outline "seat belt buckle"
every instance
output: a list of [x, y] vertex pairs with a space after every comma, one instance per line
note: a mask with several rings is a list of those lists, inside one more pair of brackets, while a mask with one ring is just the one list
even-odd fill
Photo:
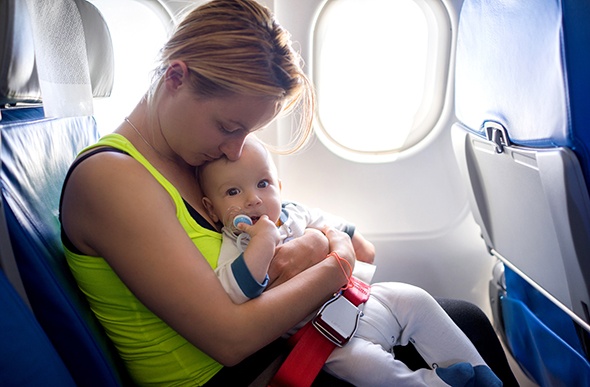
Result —
[[347, 344], [349, 340], [353, 337], [357, 330], [362, 311], [345, 297], [340, 292], [322, 306], [312, 321], [313, 326], [325, 337], [337, 346], [342, 347]]

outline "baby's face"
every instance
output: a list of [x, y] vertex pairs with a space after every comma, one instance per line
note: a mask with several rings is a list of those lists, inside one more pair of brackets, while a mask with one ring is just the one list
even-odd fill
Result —
[[274, 222], [278, 221], [281, 211], [280, 183], [277, 176], [276, 168], [270, 156], [262, 144], [252, 141], [247, 141], [244, 146], [241, 157], [236, 161], [229, 161], [225, 159], [215, 160], [202, 171], [203, 175], [201, 179], [205, 196], [204, 203], [214, 221], [225, 221], [226, 214], [232, 209], [239, 208], [241, 213], [248, 215], [255, 223], [261, 215], [266, 215]]

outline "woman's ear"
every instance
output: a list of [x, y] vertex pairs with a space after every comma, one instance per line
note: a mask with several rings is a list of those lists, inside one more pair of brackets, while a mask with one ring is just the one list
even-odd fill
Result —
[[175, 60], [170, 63], [165, 73], [165, 79], [166, 87], [172, 90], [176, 90], [184, 83], [188, 76], [188, 69], [187, 64], [179, 60]]

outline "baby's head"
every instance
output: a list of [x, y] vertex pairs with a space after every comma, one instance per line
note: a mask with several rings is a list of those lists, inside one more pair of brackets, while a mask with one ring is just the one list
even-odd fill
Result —
[[277, 168], [265, 146], [251, 134], [245, 141], [241, 156], [237, 161], [231, 161], [224, 157], [205, 164], [198, 169], [198, 177], [204, 197], [203, 203], [213, 221], [218, 222], [223, 222], [230, 211], [238, 209], [240, 213], [248, 215], [255, 223], [261, 215], [266, 215], [274, 222], [278, 221], [281, 211], [281, 199], [280, 194], [281, 184], [278, 178]]

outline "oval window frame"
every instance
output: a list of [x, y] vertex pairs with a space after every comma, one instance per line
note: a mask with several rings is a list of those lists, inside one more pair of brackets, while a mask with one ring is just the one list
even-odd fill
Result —
[[[317, 67], [321, 65], [314, 59], [320, 57], [319, 52], [322, 48], [321, 37], [323, 33], [322, 23], [326, 23], [325, 15], [335, 3], [346, 1], [357, 1], [366, 5], [366, 0], [327, 0], [321, 6], [312, 25], [312, 43], [310, 59], [311, 63], [311, 78], [316, 86], [318, 96], [316, 109], [315, 132], [322, 143], [333, 153], [347, 160], [364, 163], [384, 163], [396, 160], [401, 153], [412, 148], [426, 138], [435, 127], [443, 112], [445, 97], [447, 92], [452, 44], [452, 25], [448, 11], [442, 1], [416, 0], [405, 0], [414, 2], [423, 11], [428, 27], [428, 47], [426, 59], [426, 63], [432, 63], [432, 66], [427, 66], [424, 80], [423, 97], [420, 106], [416, 111], [423, 110], [423, 118], [418, 124], [409, 129], [403, 145], [388, 150], [358, 150], [342, 144], [331, 135], [329, 130], [323, 125], [321, 107], [322, 102], [321, 81], [321, 72]], [[389, 120], [395, 122], [395, 117]]]

